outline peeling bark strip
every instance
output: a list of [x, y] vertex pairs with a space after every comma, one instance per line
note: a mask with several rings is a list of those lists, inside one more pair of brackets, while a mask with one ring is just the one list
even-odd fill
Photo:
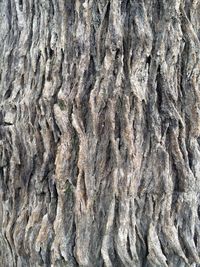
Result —
[[0, 266], [9, 267], [45, 266], [90, 267], [175, 267], [200, 266], [200, 98], [199, 90], [200, 24], [200, 2], [196, 0], [97, 0], [0, 0], [0, 197]]

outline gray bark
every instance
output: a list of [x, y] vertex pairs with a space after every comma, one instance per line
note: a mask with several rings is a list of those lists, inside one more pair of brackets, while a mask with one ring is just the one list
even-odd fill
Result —
[[200, 2], [195, 0], [12, 0], [0, 0], [0, 194], [0, 266], [15, 266], [122, 267], [175, 267], [200, 266], [200, 117], [199, 70]]

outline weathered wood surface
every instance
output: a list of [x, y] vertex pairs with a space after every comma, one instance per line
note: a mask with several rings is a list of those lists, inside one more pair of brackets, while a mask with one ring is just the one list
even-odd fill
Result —
[[0, 209], [0, 266], [19, 266], [118, 267], [175, 267], [200, 266], [200, 102], [199, 98], [200, 16], [200, 2], [195, 0], [28, 0], [0, 0], [0, 190], [1, 194]]

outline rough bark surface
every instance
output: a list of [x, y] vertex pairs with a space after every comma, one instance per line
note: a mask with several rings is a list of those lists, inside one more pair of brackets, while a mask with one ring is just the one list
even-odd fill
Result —
[[200, 2], [196, 0], [11, 0], [0, 0], [0, 190], [1, 194], [0, 207], [0, 267], [20, 266], [117, 267], [175, 267], [200, 266], [200, 96], [199, 91], [200, 25]]

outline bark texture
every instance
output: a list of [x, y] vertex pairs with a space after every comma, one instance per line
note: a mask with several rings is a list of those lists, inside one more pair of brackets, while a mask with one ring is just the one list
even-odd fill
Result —
[[94, 267], [195, 267], [200, 266], [200, 95], [199, 90], [200, 26], [200, 1], [194, 0], [0, 0], [0, 194], [0, 266], [11, 267], [41, 266]]

